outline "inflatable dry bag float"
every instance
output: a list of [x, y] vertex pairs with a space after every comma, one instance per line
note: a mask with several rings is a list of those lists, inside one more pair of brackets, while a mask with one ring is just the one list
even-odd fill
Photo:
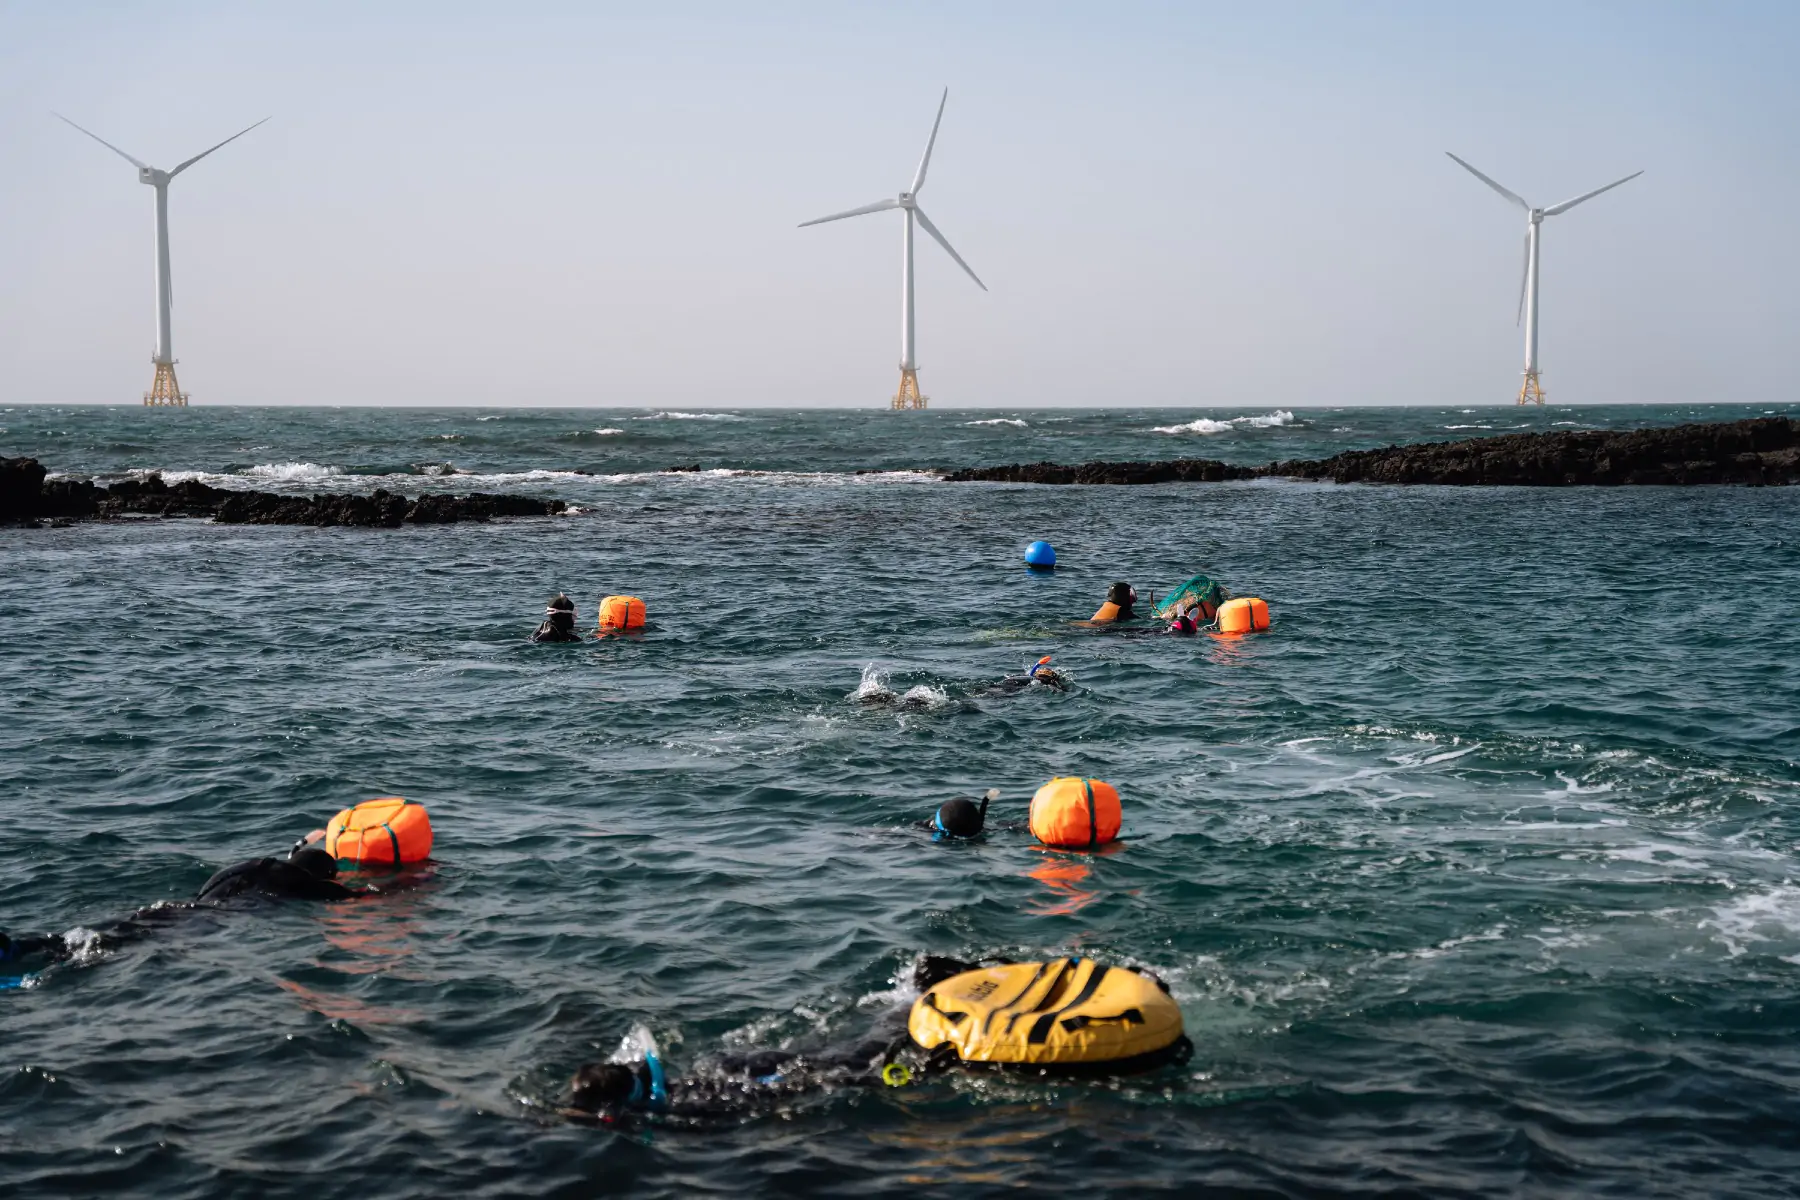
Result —
[[603, 631], [643, 629], [646, 617], [646, 609], [643, 601], [638, 597], [623, 595], [609, 595], [601, 600], [598, 617], [598, 628]]
[[907, 1028], [911, 1040], [924, 1051], [951, 1053], [964, 1065], [1041, 1068], [1046, 1071], [1102, 1068], [1109, 1072], [1144, 1070], [1184, 1058], [1192, 1049], [1184, 1035], [1181, 1011], [1158, 979], [1128, 968], [1103, 966], [1091, 959], [1062, 958], [1048, 962], [1008, 964], [969, 971], [939, 983], [913, 1004]]
[[336, 815], [327, 826], [323, 848], [339, 860], [358, 868], [403, 866], [427, 861], [432, 847], [432, 830], [424, 806], [396, 797], [384, 797], [363, 802]]
[[1117, 790], [1105, 781], [1075, 777], [1056, 777], [1040, 787], [1031, 801], [1029, 819], [1031, 833], [1045, 845], [1066, 849], [1095, 849], [1116, 839], [1122, 826], [1122, 808]]
[[1265, 600], [1253, 597], [1243, 597], [1228, 600], [1218, 609], [1216, 622], [1219, 633], [1229, 635], [1266, 631], [1270, 626], [1270, 614]]

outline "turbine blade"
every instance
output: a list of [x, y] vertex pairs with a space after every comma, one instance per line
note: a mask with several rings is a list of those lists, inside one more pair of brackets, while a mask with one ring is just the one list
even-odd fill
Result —
[[1516, 321], [1516, 326], [1522, 324], [1522, 319], [1529, 275], [1530, 243], [1530, 232], [1529, 227], [1525, 236], [1523, 254], [1521, 280]]
[[911, 193], [915, 195], [921, 190], [925, 180], [930, 159], [947, 100], [948, 88], [944, 90], [929, 139], [910, 189]]
[[1641, 170], [1598, 189], [1572, 199], [1561, 202], [1543, 210], [1546, 216], [1557, 215], [1639, 176], [1645, 172]]
[[172, 178], [210, 154], [265, 123], [273, 117], [266, 117], [205, 151], [181, 163], [169, 172]]
[[886, 199], [857, 208], [801, 223], [799, 228], [900, 207], [898, 200]]
[[930, 236], [939, 243], [942, 247], [983, 291], [988, 290], [976, 274], [951, 246], [946, 239], [927, 217], [923, 210], [915, 207], [914, 214], [919, 223]]
[[107, 142], [59, 113], [53, 113], [53, 115], [125, 159], [141, 170], [147, 170], [151, 169], [146, 164]]
[[1528, 211], [1531, 207], [1523, 198], [1505, 188], [1497, 182], [1454, 154], [1446, 151], [1448, 156], [1495, 191]]

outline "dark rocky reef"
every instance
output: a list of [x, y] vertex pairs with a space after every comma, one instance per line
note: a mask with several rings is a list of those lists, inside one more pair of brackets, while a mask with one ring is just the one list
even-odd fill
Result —
[[404, 524], [445, 524], [503, 517], [552, 515], [566, 510], [564, 501], [474, 492], [464, 496], [429, 494], [413, 499], [380, 489], [369, 495], [326, 495], [300, 496], [216, 488], [191, 480], [169, 486], [158, 474], [105, 486], [74, 479], [46, 480], [46, 469], [32, 458], [0, 458], [0, 523], [52, 519], [98, 519], [134, 514], [180, 517], [210, 517], [219, 523], [329, 526], [398, 527]]
[[942, 476], [952, 482], [1018, 482], [1060, 484], [1136, 484], [1195, 481], [1206, 482], [1263, 477], [1327, 479], [1340, 483], [1424, 484], [1476, 486], [1779, 485], [1800, 482], [1800, 422], [1783, 416], [1736, 421], [1632, 430], [1529, 433], [1345, 452], [1323, 460], [1293, 460], [1251, 469], [1206, 459], [1135, 463], [1090, 463], [1072, 467], [1045, 463], [958, 470]]

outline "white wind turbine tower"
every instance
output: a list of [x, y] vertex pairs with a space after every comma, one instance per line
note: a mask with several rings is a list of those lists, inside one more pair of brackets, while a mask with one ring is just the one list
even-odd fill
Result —
[[901, 209], [905, 215], [903, 233], [901, 343], [900, 384], [892, 403], [892, 409], [924, 409], [927, 399], [921, 395], [916, 378], [914, 276], [914, 219], [985, 292], [986, 287], [919, 207], [916, 198], [924, 184], [931, 155], [947, 99], [947, 87], [943, 94], [931, 134], [910, 188], [897, 197], [803, 223], [803, 227], [891, 209]]
[[1544, 217], [1555, 216], [1643, 174], [1641, 170], [1598, 189], [1545, 208], [1534, 208], [1526, 201], [1454, 154], [1445, 152], [1457, 163], [1501, 195], [1527, 211], [1528, 221], [1524, 247], [1524, 259], [1518, 318], [1525, 326], [1525, 357], [1524, 380], [1517, 401], [1521, 405], [1534, 401], [1541, 406], [1546, 401], [1539, 379], [1538, 354], [1538, 304], [1540, 226]]
[[152, 390], [144, 395], [144, 404], [186, 406], [188, 395], [180, 391], [175, 377], [171, 332], [172, 288], [171, 284], [168, 215], [168, 185], [173, 178], [205, 157], [270, 119], [266, 118], [167, 171], [149, 166], [59, 114], [54, 115], [133, 164], [138, 170], [139, 182], [154, 187], [156, 248], [155, 272], [157, 329], [153, 361], [155, 372]]

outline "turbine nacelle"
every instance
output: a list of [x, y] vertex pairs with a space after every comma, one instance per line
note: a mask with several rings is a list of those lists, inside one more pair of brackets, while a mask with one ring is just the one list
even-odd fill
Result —
[[172, 177], [170, 172], [150, 167], [139, 167], [139, 180], [142, 184], [154, 186], [165, 186]]

